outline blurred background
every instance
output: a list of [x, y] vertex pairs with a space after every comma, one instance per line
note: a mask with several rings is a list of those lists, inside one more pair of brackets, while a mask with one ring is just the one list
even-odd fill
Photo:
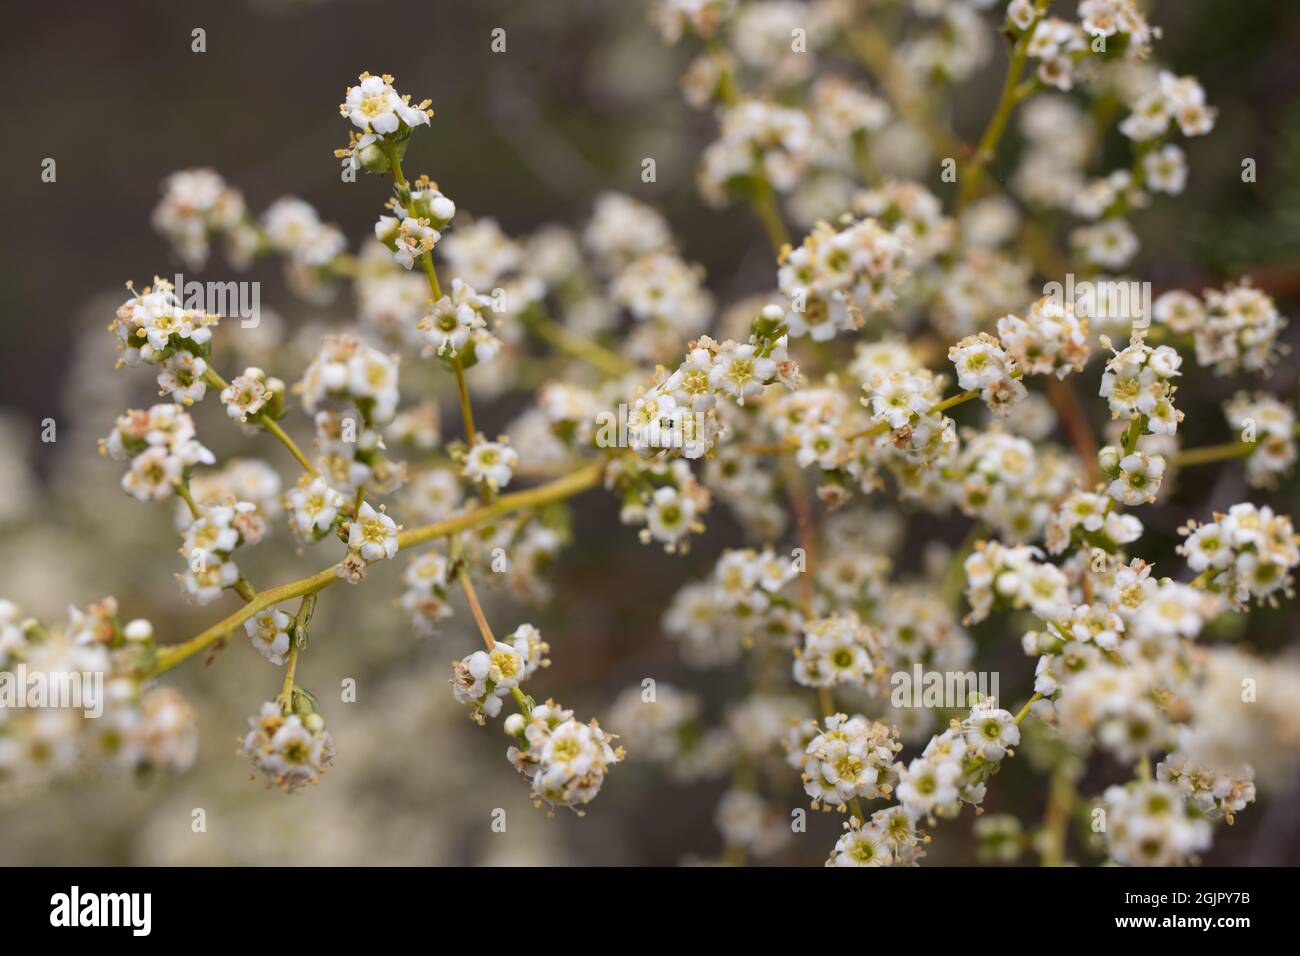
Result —
[[[395, 74], [399, 90], [432, 99], [437, 117], [412, 143], [408, 171], [428, 171], [461, 208], [495, 217], [510, 236], [556, 221], [576, 227], [604, 189], [627, 190], [667, 215], [686, 257], [703, 263], [720, 303], [771, 285], [770, 250], [747, 209], [709, 210], [697, 199], [692, 170], [714, 122], [684, 105], [676, 84], [689, 54], [662, 45], [642, 3], [619, 0], [476, 1], [274, 0], [103, 3], [9, 4], [1, 37], [8, 147], [0, 153], [4, 305], [0, 334], [0, 595], [50, 620], [111, 592], [129, 617], [150, 617], [164, 644], [194, 634], [234, 605], [188, 608], [176, 587], [171, 509], [146, 507], [120, 494], [121, 465], [97, 457], [94, 446], [123, 408], [151, 402], [151, 376], [113, 371], [113, 340], [104, 332], [130, 278], [140, 285], [183, 268], [148, 224], [164, 175], [193, 166], [214, 166], [258, 211], [286, 192], [301, 196], [355, 240], [368, 235], [386, 190], [378, 179], [343, 182], [333, 152], [347, 137], [336, 106], [361, 69]], [[670, 864], [715, 859], [723, 846], [712, 817], [724, 783], [677, 784], [634, 757], [615, 771], [585, 818], [548, 818], [528, 805], [525, 785], [506, 762], [500, 730], [473, 726], [447, 692], [446, 665], [475, 647], [463, 609], [438, 639], [419, 640], [396, 606], [396, 570], [388, 583], [368, 582], [366, 608], [332, 591], [323, 595], [303, 682], [317, 689], [340, 756], [321, 784], [292, 799], [252, 781], [234, 745], [248, 714], [278, 689], [278, 675], [233, 647], [205, 672], [196, 660], [168, 676], [197, 707], [202, 742], [197, 766], [183, 777], [138, 781], [115, 776], [70, 781], [40, 792], [0, 791], [0, 863], [467, 864], [471, 863]], [[1196, 73], [1221, 114], [1214, 135], [1187, 144], [1192, 177], [1187, 194], [1142, 213], [1143, 255], [1132, 271], [1162, 287], [1200, 288], [1250, 271], [1294, 319], [1300, 284], [1300, 4], [1270, 0], [1163, 0], [1147, 5], [1165, 35], [1157, 53], [1179, 73]], [[726, 672], [686, 672], [658, 620], [681, 583], [704, 576], [736, 532], [719, 508], [692, 554], [683, 560], [640, 545], [608, 497], [592, 493], [577, 503], [575, 540], [554, 571], [555, 601], [540, 612], [493, 601], [493, 620], [536, 623], [554, 648], [544, 691], [603, 723], [617, 692], [648, 677], [701, 691], [715, 719], [734, 686]], [[1300, 776], [1217, 833], [1210, 863], [1300, 863]], [[350, 318], [346, 296], [327, 308], [307, 306], [287, 292], [276, 266], [258, 266], [263, 301], [293, 329]], [[1169, 557], [1187, 502], [1237, 498], [1212, 468], [1186, 478], [1173, 505], [1149, 521]], [[954, 124], [968, 141], [978, 135], [1003, 73], [1000, 51], [957, 97]], [[320, 567], [320, 556], [295, 556], [283, 527], [248, 560], [253, 581], [286, 580]], [[1017, 809], [1038, 818], [1044, 779], [1011, 760], [991, 789], [990, 810]], [[1268, 654], [1296, 640], [1295, 604], [1256, 614], [1237, 639]], [[794, 839], [773, 862], [820, 863], [838, 833], [838, 820], [811, 815], [808, 835]], [[973, 863], [969, 816], [943, 826], [928, 863]], [[219, 455], [248, 448], [210, 401], [198, 414], [200, 435]], [[1033, 664], [1013, 642], [993, 658], [1010, 697], [1029, 687]], [[927, 543], [956, 545], [965, 528], [922, 519], [913, 529]], [[480, 408], [480, 428], [494, 435], [519, 409], [509, 401]], [[1187, 421], [1187, 445], [1223, 441], [1221, 420]], [[357, 704], [333, 703], [331, 689], [347, 676], [358, 680]], [[1259, 185], [1246, 187], [1238, 175], [1243, 156], [1257, 159]], [[287, 350], [276, 373], [296, 377], [303, 358]], [[657, 183], [641, 183], [641, 157], [657, 159]], [[1295, 510], [1295, 479], [1270, 498]], [[491, 52], [492, 28], [507, 29], [507, 53]], [[208, 833], [191, 832], [192, 809], [206, 809]], [[507, 834], [490, 830], [492, 809], [507, 810]], [[42, 159], [56, 159], [57, 182], [41, 182]], [[190, 51], [194, 28], [206, 30], [206, 53]], [[57, 441], [40, 442], [43, 420], [57, 423]], [[1294, 400], [1294, 365], [1281, 388]]]

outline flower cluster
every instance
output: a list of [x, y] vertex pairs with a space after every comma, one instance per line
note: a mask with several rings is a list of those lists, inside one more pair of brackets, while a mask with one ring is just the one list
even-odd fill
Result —
[[154, 284], [135, 294], [120, 307], [110, 328], [116, 335], [120, 364], [135, 366], [143, 363], [159, 367], [158, 382], [162, 394], [170, 394], [176, 401], [187, 405], [202, 399], [206, 393], [206, 374], [213, 330], [221, 318], [198, 310], [183, 308], [171, 283], [155, 277]]
[[455, 204], [438, 190], [437, 184], [422, 176], [409, 191], [409, 200], [404, 201], [396, 197], [390, 199], [389, 208], [395, 215], [381, 215], [374, 227], [375, 238], [392, 250], [394, 261], [403, 268], [410, 270], [417, 259], [432, 252], [456, 212]]
[[[1145, 428], [1137, 433], [1173, 435], [1185, 415], [1173, 406], [1175, 387], [1171, 381], [1180, 374], [1181, 356], [1170, 346], [1163, 345], [1153, 348], [1145, 344], [1140, 336], [1135, 335], [1133, 341], [1123, 350], [1113, 351], [1101, 380], [1100, 395], [1108, 400], [1112, 417], [1140, 421]], [[1109, 340], [1103, 339], [1103, 344], [1109, 346]]]
[[1296, 439], [1296, 410], [1268, 394], [1240, 392], [1224, 404], [1224, 414], [1228, 424], [1242, 439], [1256, 445], [1246, 460], [1246, 472], [1252, 487], [1275, 488], [1279, 477], [1291, 470], [1297, 460]]
[[764, 189], [789, 190], [798, 181], [809, 161], [813, 140], [812, 121], [803, 110], [787, 108], [764, 100], [748, 99], [722, 109], [719, 137], [703, 154], [697, 180], [701, 196], [712, 205], [723, 205], [729, 193], [743, 193]]
[[228, 185], [214, 169], [196, 168], [176, 172], [166, 178], [163, 184], [163, 197], [152, 213], [151, 224], [169, 240], [190, 267], [201, 267], [208, 257], [211, 236], [235, 230], [246, 219], [246, 209], [242, 193]]
[[858, 329], [869, 314], [890, 309], [897, 300], [899, 287], [907, 277], [906, 262], [909, 249], [905, 241], [872, 218], [850, 222], [839, 230], [827, 222], [819, 222], [798, 247], [785, 256], [778, 274], [778, 286], [791, 303], [786, 319], [790, 334], [797, 337], [807, 335], [815, 341], [827, 341], [839, 333]]
[[1067, 615], [1071, 609], [1068, 581], [1064, 573], [1055, 566], [1041, 561], [1041, 552], [1033, 546], [1005, 546], [996, 541], [980, 543], [963, 564], [967, 583], [966, 596], [971, 608], [969, 620], [975, 622], [982, 620], [995, 608], [1028, 607], [1041, 619], [1050, 621]]
[[563, 708], [550, 699], [543, 704], [535, 705], [527, 715], [514, 715], [506, 721], [506, 732], [518, 740], [508, 748], [508, 760], [531, 782], [531, 794], [538, 803], [575, 809], [590, 802], [599, 791], [610, 767], [624, 759], [623, 747], [614, 745], [615, 736], [603, 731], [595, 720], [585, 725], [575, 719], [572, 711]]
[[1208, 848], [1211, 834], [1209, 821], [1197, 813], [1173, 784], [1161, 781], [1108, 787], [1104, 795], [1106, 818], [1106, 843], [1111, 856], [1119, 863], [1136, 866], [1168, 866], [1186, 863], [1195, 854]]
[[295, 386], [307, 411], [315, 413], [328, 398], [353, 402], [361, 412], [366, 423], [385, 423], [393, 418], [400, 399], [398, 384], [398, 358], [381, 352], [348, 335], [325, 336], [319, 353], [305, 369], [302, 380]]
[[1190, 293], [1179, 291], [1164, 294], [1154, 304], [1154, 317], [1177, 333], [1190, 333], [1194, 338], [1196, 361], [1203, 366], [1213, 368], [1218, 374], [1225, 375], [1240, 371], [1265, 372], [1276, 362], [1282, 349], [1277, 340], [1286, 323], [1269, 295], [1245, 282], [1221, 290], [1207, 289], [1199, 299]]
[[134, 409], [119, 417], [112, 432], [100, 442], [101, 452], [116, 460], [130, 460], [129, 469], [122, 479], [122, 488], [139, 501], [164, 500], [172, 496], [180, 485], [186, 481], [190, 469], [197, 464], [214, 464], [215, 458], [209, 450], [197, 441], [193, 418], [178, 404], [159, 404], [145, 410]]
[[1062, 379], [1072, 371], [1082, 371], [1089, 358], [1088, 321], [1075, 314], [1074, 303], [1064, 303], [1046, 295], [1032, 305], [1024, 318], [1008, 314], [997, 321], [997, 338], [1009, 357], [1025, 374], [1040, 375], [1053, 374]]
[[178, 576], [188, 596], [197, 604], [204, 605], [218, 598], [224, 589], [236, 586], [240, 578], [239, 570], [231, 557], [239, 546], [257, 544], [265, 533], [266, 525], [254, 502], [234, 501], [228, 504], [210, 506], [200, 510], [184, 533], [181, 554], [188, 564], [187, 572]]
[[1190, 568], [1213, 579], [1237, 605], [1244, 605], [1252, 600], [1275, 603], [1278, 591], [1290, 597], [1293, 579], [1291, 572], [1300, 562], [1300, 548], [1289, 516], [1275, 514], [1271, 508], [1241, 503], [1231, 506], [1226, 514], [1215, 513], [1213, 522], [1203, 524], [1189, 520], [1181, 532], [1187, 537], [1178, 550], [1185, 557]]
[[491, 301], [458, 278], [453, 280], [451, 294], [443, 296], [434, 303], [431, 311], [420, 319], [417, 326], [427, 354], [455, 358], [464, 353], [463, 363], [469, 365], [474, 361], [491, 359], [500, 348], [500, 343], [491, 335], [484, 317], [491, 306]]
[[948, 357], [956, 369], [959, 386], [966, 390], [979, 391], [982, 399], [996, 414], [1005, 417], [1013, 405], [1026, 397], [1027, 392], [1020, 380], [1023, 373], [1003, 348], [999, 340], [988, 333], [980, 333], [961, 340], [949, 349]]
[[1160, 138], [1169, 131], [1171, 123], [1176, 124], [1183, 135], [1188, 137], [1206, 135], [1213, 129], [1217, 110], [1206, 104], [1204, 90], [1194, 77], [1179, 77], [1169, 71], [1160, 71], [1153, 86], [1141, 94], [1131, 107], [1132, 111], [1119, 125], [1120, 131], [1132, 140], [1146, 142]]
[[914, 820], [957, 815], [963, 802], [979, 807], [985, 796], [987, 780], [998, 768], [1001, 761], [1020, 740], [1019, 728], [1009, 712], [996, 707], [996, 702], [990, 699], [976, 704], [964, 721], [953, 721], [949, 728], [932, 738], [919, 757], [900, 767], [896, 796], [903, 811]]
[[540, 632], [530, 624], [523, 624], [503, 640], [497, 640], [491, 648], [474, 652], [452, 666], [452, 686], [455, 700], [470, 707], [472, 718], [481, 725], [487, 717], [495, 717], [500, 713], [502, 701], [538, 670], [549, 665], [546, 655], [550, 648], [541, 638]]
[[805, 792], [811, 797], [814, 810], [823, 805], [846, 813], [849, 800], [888, 798], [899, 780], [899, 769], [894, 756], [902, 747], [886, 724], [857, 715], [852, 717], [838, 713], [825, 718], [821, 730], [805, 747], [801, 760]]
[[140, 677], [141, 667], [156, 650], [152, 624], [143, 618], [120, 623], [116, 599], [108, 597], [85, 608], [70, 607], [66, 623], [49, 627], [3, 598], [0, 603], [0, 784], [27, 786], [62, 779], [87, 766], [140, 773], [151, 769], [183, 772], [193, 764], [199, 746], [194, 711], [175, 689], [158, 687]]
[[414, 127], [429, 124], [433, 114], [428, 100], [412, 106], [409, 95], [398, 94], [392, 85], [394, 78], [386, 73], [377, 77], [363, 71], [357, 86], [348, 86], [344, 102], [339, 107], [340, 113], [361, 133], [352, 135], [348, 150], [342, 152], [372, 172], [387, 171], [390, 161], [385, 151], [393, 142], [402, 143]]
[[839, 684], [867, 686], [876, 680], [879, 649], [877, 635], [853, 613], [808, 621], [803, 626], [803, 644], [796, 652], [793, 670], [795, 680], [800, 684], [811, 687], [829, 687]]
[[313, 711], [285, 713], [281, 702], [265, 702], [258, 713], [248, 718], [249, 731], [240, 741], [242, 752], [266, 779], [268, 787], [276, 786], [292, 794], [309, 783], [315, 783], [331, 764], [335, 755], [335, 746], [331, 734], [326, 730], [323, 718]]
[[[690, 668], [737, 667], [743, 697], [723, 703], [652, 677], [618, 695], [613, 721], [647, 765], [680, 781], [714, 780], [725, 860], [790, 849], [786, 810], [796, 769], [813, 807], [848, 816], [828, 865], [915, 865], [940, 820], [983, 809], [988, 782], [1024, 742], [1034, 764], [1054, 768], [1053, 800], [1084, 781], [1083, 761], [1099, 752], [1135, 768], [1133, 782], [1105, 791], [1106, 849], [1116, 863], [1188, 863], [1209, 846], [1209, 822], [1242, 813], [1300, 740], [1284, 704], [1236, 708], [1241, 673], [1268, 665], [1286, 690], [1300, 687], [1295, 670], [1213, 644], [1224, 614], [1290, 596], [1300, 550], [1290, 518], [1248, 502], [1182, 528], [1183, 581], [1131, 554], [1167, 505], [1134, 514], [1194, 464], [1241, 458], [1252, 486], [1271, 489], [1296, 461], [1295, 409], [1280, 397], [1243, 390], [1223, 406], [1237, 441], [1188, 450], [1182, 424], [1205, 373], [1266, 372], [1284, 350], [1277, 304], [1251, 284], [1159, 297], [1151, 329], [1101, 302], [1036, 292], [1038, 282], [1077, 270], [1098, 287], [1115, 283], [1141, 250], [1133, 212], [1186, 189], [1189, 157], [1173, 138], [1210, 133], [1217, 117], [1198, 81], [1152, 61], [1158, 33], [1134, 0], [1079, 0], [1074, 18], [1039, 0], [953, 2], [917, 0], [894, 38], [837, 0], [659, 0], [654, 18], [667, 42], [703, 38], [681, 86], [691, 104], [716, 110], [718, 135], [699, 161], [697, 187], [708, 204], [748, 203], [772, 246], [764, 282], [723, 306], [661, 212], [626, 194], [599, 195], [588, 221], [509, 236], [495, 218], [462, 212], [429, 176], [402, 173], [412, 133], [434, 115], [381, 75], [362, 74], [339, 108], [350, 129], [343, 170], [392, 175], [392, 197], [358, 250], [308, 203], [287, 195], [253, 216], [239, 191], [206, 168], [169, 177], [153, 223], [189, 265], [203, 264], [219, 236], [237, 268], [271, 253], [283, 257], [292, 292], [316, 305], [347, 289], [360, 320], [346, 329], [268, 319], [256, 333], [213, 340], [218, 320], [161, 280], [121, 305], [112, 326], [122, 365], [152, 365], [169, 403], [122, 415], [101, 449], [130, 465], [122, 487], [139, 500], [173, 498], [189, 597], [203, 605], [233, 590], [245, 603], [192, 639], [157, 648], [147, 621], [119, 626], [114, 601], [72, 612], [67, 628], [49, 630], [0, 601], [0, 664], [103, 672], [114, 714], [102, 731], [75, 717], [0, 713], [0, 779], [61, 772], [87, 753], [137, 768], [186, 766], [194, 757], [194, 722], [187, 704], [152, 678], [240, 632], [284, 677], [282, 692], [250, 719], [242, 751], [270, 784], [295, 792], [330, 766], [335, 746], [310, 693], [295, 683], [318, 595], [341, 578], [356, 585], [404, 550], [400, 607], [421, 637], [436, 638], [449, 620], [478, 628], [483, 650], [451, 652], [451, 695], [479, 725], [498, 717], [535, 803], [582, 810], [625, 754], [614, 735], [524, 691], [551, 651], [531, 624], [495, 639], [472, 578], [531, 605], [552, 599], [545, 569], [571, 537], [565, 498], [603, 486], [642, 541], [685, 553], [719, 502], [745, 537], [667, 603], [661, 622]], [[997, 686], [917, 701], [886, 692], [901, 677], [972, 673], [977, 645], [965, 628], [1005, 612], [1033, 665], [1032, 696], [1019, 710], [1002, 709]], [[936, 95], [990, 60], [1000, 30], [1010, 45], [1004, 93], [976, 149], [964, 152]], [[235, 564], [284, 510], [296, 541], [336, 553], [321, 571], [259, 591]], [[275, 439], [303, 472], [293, 480], [260, 460], [218, 460], [198, 439], [189, 411], [212, 388], [236, 438]], [[1039, 836], [1003, 816], [977, 827], [978, 842], [1000, 860], [1033, 850], [1062, 863], [1071, 839], [1052, 808]], [[294, 356], [305, 417], [292, 419], [273, 362]], [[994, 176], [1004, 131], [1024, 139], [1011, 177]], [[1128, 159], [1112, 169], [1107, 113], [1114, 106]], [[858, 55], [880, 83], [863, 83], [843, 71], [838, 53]], [[1089, 430], [1100, 396], [1116, 422], [1098, 439]], [[1104, 336], [1134, 322], [1126, 348]], [[958, 181], [944, 157], [964, 155]], [[290, 432], [315, 439], [305, 454]]]

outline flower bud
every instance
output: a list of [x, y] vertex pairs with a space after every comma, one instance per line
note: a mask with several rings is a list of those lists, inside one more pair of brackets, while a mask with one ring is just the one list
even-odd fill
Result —
[[1106, 476], [1112, 479], [1118, 475], [1120, 470], [1120, 460], [1122, 456], [1120, 449], [1115, 446], [1105, 446], [1098, 452], [1098, 462], [1099, 470]]
[[144, 619], [133, 619], [123, 629], [123, 635], [129, 641], [136, 643], [143, 643], [153, 639], [153, 628], [151, 623]]
[[390, 168], [389, 161], [383, 150], [377, 145], [372, 143], [359, 151], [357, 157], [362, 166], [367, 172], [377, 174], [388, 172]]

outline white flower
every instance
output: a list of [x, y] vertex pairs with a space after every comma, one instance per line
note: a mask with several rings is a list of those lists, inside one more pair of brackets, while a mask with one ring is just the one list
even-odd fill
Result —
[[838, 839], [826, 865], [840, 867], [865, 867], [890, 866], [893, 861], [893, 854], [890, 842], [884, 830], [877, 824], [856, 825], [856, 820], [846, 825], [846, 832]]
[[471, 481], [483, 483], [494, 491], [507, 486], [511, 481], [514, 469], [518, 463], [518, 455], [514, 449], [504, 442], [477, 441], [467, 452], [463, 472]]
[[262, 612], [245, 622], [245, 628], [254, 646], [267, 660], [276, 665], [283, 665], [286, 661], [291, 639], [290, 631], [293, 619], [284, 612], [271, 608]]
[[898, 798], [904, 809], [914, 817], [926, 816], [956, 803], [959, 797], [957, 785], [962, 770], [960, 762], [944, 761], [934, 763], [922, 758], [917, 758], [901, 770], [897, 793]]
[[422, 334], [428, 348], [432, 353], [454, 357], [466, 347], [472, 333], [487, 326], [482, 314], [489, 305], [488, 300], [476, 293], [474, 289], [457, 278], [453, 282], [451, 295], [445, 295], [434, 304], [432, 311], [420, 320], [417, 327]]
[[205, 605], [220, 597], [223, 590], [234, 585], [239, 580], [239, 570], [233, 561], [223, 560], [218, 556], [207, 555], [198, 565], [198, 569], [193, 565], [180, 578], [186, 592], [198, 605]]
[[340, 105], [340, 113], [349, 119], [353, 125], [364, 132], [383, 136], [397, 132], [403, 123], [410, 127], [428, 124], [432, 114], [426, 101], [417, 107], [412, 107], [409, 102], [410, 96], [400, 96], [392, 86], [393, 77], [388, 75], [374, 76], [362, 72], [359, 85], [348, 87], [345, 102]]
[[271, 392], [268, 387], [265, 373], [261, 369], [249, 367], [242, 375], [235, 377], [221, 393], [220, 398], [230, 416], [242, 422], [259, 413], [271, 398]]
[[[412, 268], [415, 260], [432, 251], [441, 237], [440, 233], [429, 225], [428, 220], [408, 217], [401, 221], [394, 238], [394, 261], [408, 270]], [[384, 224], [385, 216], [375, 228], [378, 235], [379, 226]]]
[[985, 705], [977, 705], [963, 724], [963, 734], [970, 752], [986, 760], [996, 762], [1001, 760], [1011, 748], [1020, 742], [1020, 731], [1009, 711]]
[[286, 504], [291, 513], [292, 522], [298, 533], [313, 540], [317, 539], [330, 530], [345, 500], [344, 496], [333, 488], [321, 477], [312, 478], [304, 475], [297, 486], [286, 494]]
[[1035, 21], [1038, 15], [1032, 0], [1011, 0], [1006, 11], [1007, 19], [1016, 29], [1023, 31], [1029, 28]]
[[979, 390], [983, 399], [993, 411], [1004, 416], [1009, 413], [1011, 405], [1023, 399], [1028, 393], [1019, 379], [1019, 371], [997, 338], [986, 333], [979, 333], [963, 339], [949, 349], [948, 356], [956, 368], [959, 384], [964, 390]]
[[1087, 260], [1101, 267], [1112, 269], [1123, 269], [1139, 250], [1139, 242], [1136, 235], [1125, 219], [1113, 218], [1097, 224], [1078, 228], [1069, 233], [1071, 245], [1080, 251]]
[[710, 385], [733, 398], [743, 406], [746, 398], [761, 394], [764, 385], [775, 376], [776, 363], [769, 358], [757, 356], [755, 345], [727, 342], [723, 347], [710, 369], [708, 376]]
[[661, 487], [656, 490], [652, 496], [646, 515], [646, 521], [648, 536], [658, 541], [664, 542], [670, 549], [690, 533], [695, 522], [695, 504], [691, 499], [680, 494], [675, 487]]
[[132, 459], [128, 472], [122, 478], [122, 488], [138, 500], [162, 500], [171, 496], [183, 476], [184, 462], [167, 449], [160, 447], [151, 447]]
[[863, 385], [869, 396], [862, 401], [870, 406], [874, 420], [887, 422], [892, 429], [900, 429], [907, 425], [915, 415], [926, 415], [937, 400], [938, 384], [928, 370], [917, 372], [903, 371], [894, 373], [883, 379], [878, 379]]
[[1125, 505], [1138, 505], [1154, 501], [1159, 492], [1166, 466], [1166, 462], [1163, 456], [1153, 455], [1138, 451], [1125, 456], [1119, 462], [1120, 474], [1109, 484], [1108, 493], [1116, 500]]
[[1187, 176], [1187, 166], [1183, 151], [1175, 144], [1167, 144], [1162, 148], [1149, 154], [1142, 160], [1147, 184], [1152, 190], [1173, 195], [1180, 194], [1184, 188]]
[[1203, 305], [1196, 296], [1181, 290], [1174, 290], [1163, 294], [1154, 302], [1153, 313], [1156, 321], [1169, 326], [1172, 331], [1179, 334], [1191, 333], [1197, 329], [1204, 320], [1205, 312]]
[[348, 546], [350, 550], [359, 553], [362, 558], [369, 562], [392, 559], [398, 551], [397, 525], [390, 517], [374, 509], [369, 502], [363, 502], [355, 520], [349, 522]]

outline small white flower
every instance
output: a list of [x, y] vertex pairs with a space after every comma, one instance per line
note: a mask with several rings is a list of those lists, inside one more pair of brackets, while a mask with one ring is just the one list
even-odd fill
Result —
[[386, 75], [378, 76], [362, 73], [358, 85], [348, 87], [345, 102], [340, 105], [340, 113], [349, 119], [353, 125], [364, 132], [383, 136], [397, 132], [403, 123], [409, 127], [428, 125], [432, 111], [427, 110], [427, 101], [414, 108], [409, 103], [410, 96], [400, 96], [392, 86], [393, 77]]
[[1116, 500], [1125, 505], [1137, 505], [1147, 503], [1155, 500], [1159, 492], [1166, 466], [1164, 457], [1157, 455], [1149, 455], [1144, 452], [1134, 452], [1122, 458], [1119, 464], [1120, 474], [1109, 484], [1108, 493]]
[[1152, 190], [1173, 195], [1181, 194], [1185, 186], [1187, 175], [1187, 166], [1183, 151], [1175, 144], [1168, 144], [1159, 150], [1148, 154], [1142, 161], [1147, 184]]
[[286, 494], [286, 502], [291, 514], [293, 524], [298, 533], [313, 540], [317, 539], [330, 530], [345, 500], [343, 494], [332, 488], [323, 478], [303, 476], [298, 485]]
[[265, 373], [261, 369], [249, 367], [242, 375], [235, 377], [221, 393], [220, 398], [229, 416], [242, 422], [261, 411], [271, 397]]
[[464, 467], [464, 473], [471, 481], [484, 483], [494, 491], [507, 486], [511, 481], [514, 469], [518, 463], [518, 453], [505, 442], [478, 441], [467, 452]]
[[291, 639], [290, 632], [292, 618], [284, 612], [271, 608], [246, 621], [245, 628], [254, 646], [267, 660], [276, 665], [283, 665], [286, 661]]
[[363, 502], [356, 519], [349, 523], [348, 547], [369, 562], [392, 559], [398, 551], [397, 525], [389, 516], [374, 509], [369, 502]]

